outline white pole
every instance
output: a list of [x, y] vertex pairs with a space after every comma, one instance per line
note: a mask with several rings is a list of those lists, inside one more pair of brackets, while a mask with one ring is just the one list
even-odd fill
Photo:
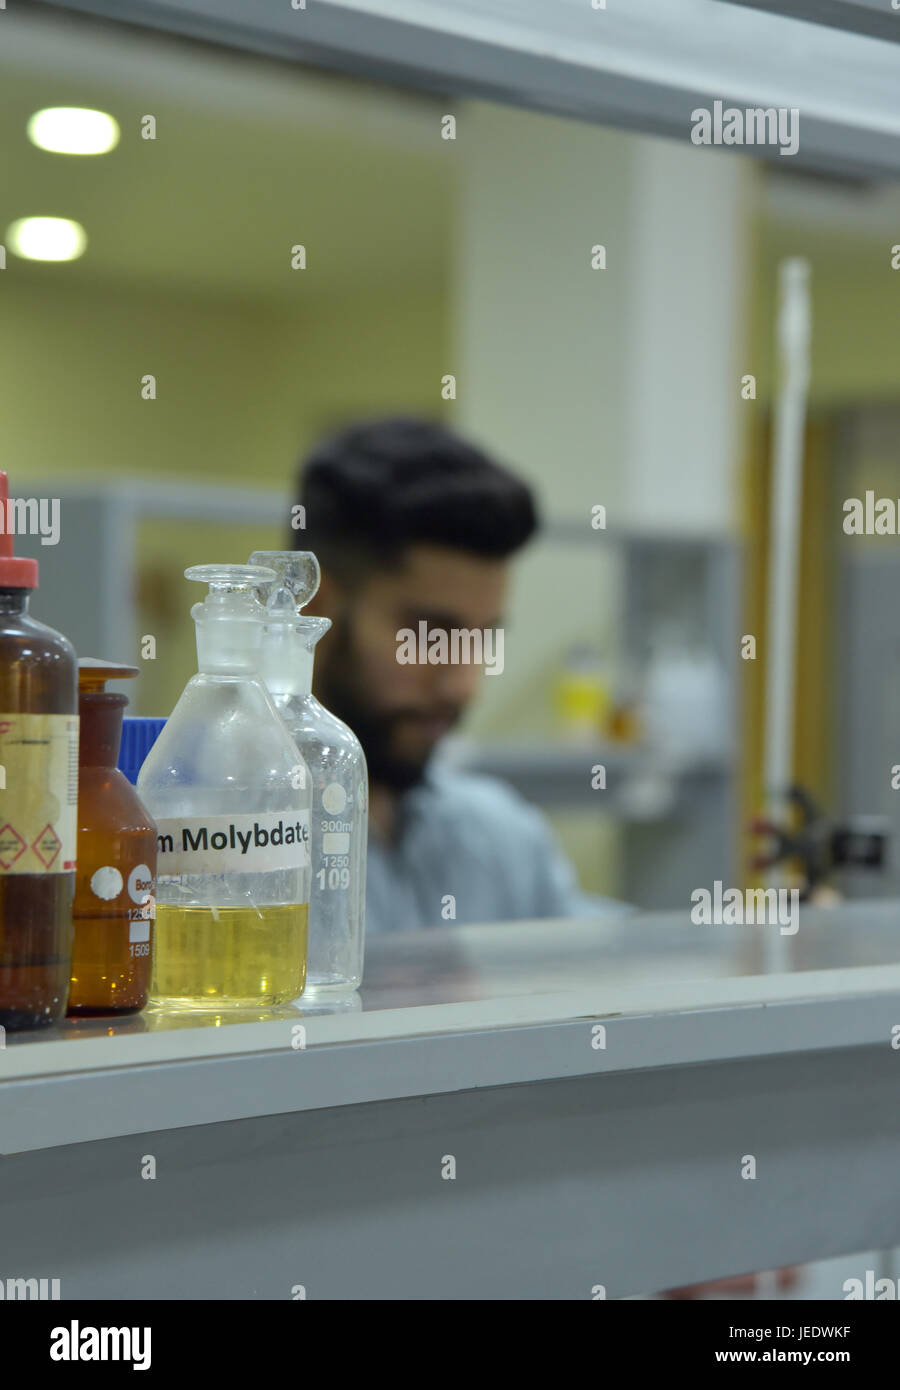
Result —
[[[775, 408], [770, 504], [765, 715], [764, 777], [767, 818], [778, 824], [785, 818], [788, 806], [784, 795], [793, 779], [795, 677], [798, 571], [801, 527], [802, 471], [811, 324], [808, 262], [790, 258], [779, 265], [777, 335], [779, 382]], [[790, 969], [792, 935], [783, 935], [776, 924], [764, 926], [764, 967], [767, 973], [780, 973]], [[758, 1300], [777, 1300], [777, 1271], [761, 1271], [757, 1277], [755, 1295]], [[783, 884], [783, 874], [773, 869], [768, 885], [777, 888]]]
[[[781, 823], [786, 813], [785, 793], [793, 779], [795, 678], [798, 570], [800, 548], [803, 450], [808, 385], [811, 320], [808, 262], [792, 257], [779, 265], [779, 304], [777, 330], [779, 386], [775, 407], [769, 538], [764, 776], [768, 819]], [[783, 934], [777, 925], [765, 928], [764, 962], [767, 973], [783, 972], [790, 968], [792, 935]], [[773, 872], [769, 885], [778, 887], [784, 876]]]

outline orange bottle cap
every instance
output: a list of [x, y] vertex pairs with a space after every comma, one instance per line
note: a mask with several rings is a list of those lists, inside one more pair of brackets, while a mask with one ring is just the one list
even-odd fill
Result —
[[85, 657], [78, 660], [78, 684], [80, 693], [103, 691], [107, 681], [137, 677], [140, 673], [139, 668], [90, 657]]
[[8, 524], [11, 517], [11, 510], [9, 506], [9, 491], [8, 474], [0, 469], [0, 588], [17, 588], [36, 589], [38, 585], [38, 564], [36, 560], [24, 557], [16, 557], [13, 553], [13, 540], [12, 531]]

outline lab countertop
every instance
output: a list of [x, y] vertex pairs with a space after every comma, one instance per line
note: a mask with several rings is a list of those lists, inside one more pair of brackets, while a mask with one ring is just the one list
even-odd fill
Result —
[[789, 969], [763, 974], [760, 941], [774, 926], [698, 927], [682, 912], [589, 921], [548, 921], [445, 928], [377, 936], [368, 943], [364, 984], [359, 994], [338, 1003], [299, 1001], [295, 1006], [243, 1015], [147, 1013], [123, 1020], [69, 1020], [57, 1028], [10, 1035], [0, 1053], [0, 1154], [144, 1132], [397, 1098], [576, 1076], [862, 1046], [887, 1041], [900, 1017], [900, 903], [892, 901], [806, 910], [790, 943]]

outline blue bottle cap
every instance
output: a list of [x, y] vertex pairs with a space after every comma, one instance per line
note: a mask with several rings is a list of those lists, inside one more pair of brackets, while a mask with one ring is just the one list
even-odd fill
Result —
[[122, 735], [117, 767], [134, 786], [141, 767], [166, 722], [166, 718], [134, 717], [124, 717], [123, 722]]

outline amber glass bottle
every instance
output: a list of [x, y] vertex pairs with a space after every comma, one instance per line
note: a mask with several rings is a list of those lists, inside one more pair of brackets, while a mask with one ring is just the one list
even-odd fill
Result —
[[106, 681], [138, 676], [138, 669], [83, 657], [78, 664], [79, 702], [81, 729], [79, 761], [78, 858], [74, 914], [75, 932], [68, 1011], [70, 1015], [133, 1013], [145, 1007], [150, 980], [157, 852], [157, 828], [131, 784], [116, 767], [126, 696], [105, 690]]
[[38, 585], [38, 566], [34, 560], [13, 556], [7, 474], [0, 470], [0, 1026], [8, 1030], [51, 1024], [65, 1013], [72, 944], [72, 909], [75, 878], [78, 726], [75, 652], [62, 635], [28, 616], [29, 595]]

